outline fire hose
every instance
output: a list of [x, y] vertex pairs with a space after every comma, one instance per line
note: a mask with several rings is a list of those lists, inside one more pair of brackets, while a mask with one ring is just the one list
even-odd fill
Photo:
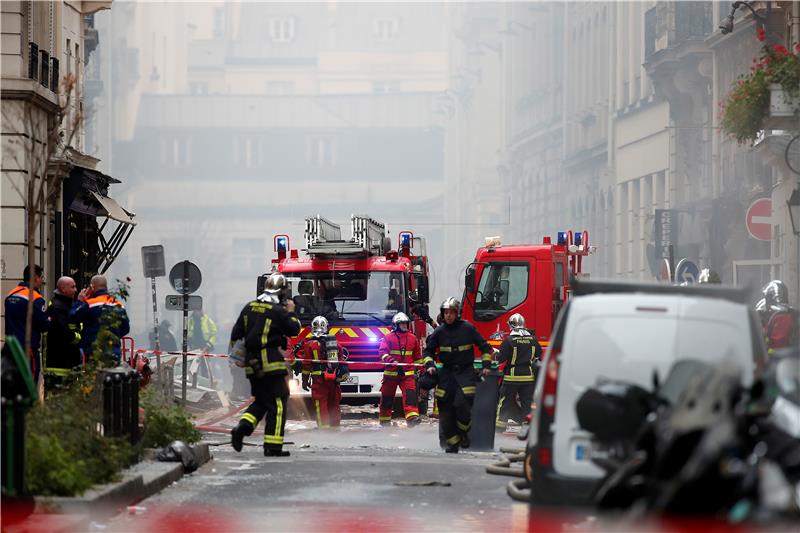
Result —
[[488, 474], [518, 477], [523, 479], [510, 481], [507, 486], [507, 493], [513, 500], [518, 501], [525, 502], [529, 501], [529, 494], [524, 490], [529, 489], [529, 484], [525, 476], [524, 470], [519, 468], [513, 468], [511, 465], [516, 462], [524, 461], [525, 457], [525, 453], [523, 449], [501, 448], [500, 451], [506, 455], [498, 462], [485, 467]]

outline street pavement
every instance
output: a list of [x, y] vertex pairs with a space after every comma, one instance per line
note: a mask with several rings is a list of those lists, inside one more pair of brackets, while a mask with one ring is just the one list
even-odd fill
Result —
[[[265, 458], [257, 435], [250, 437], [241, 453], [236, 453], [227, 443], [230, 438], [220, 432], [204, 435], [213, 445], [213, 460], [193, 474], [186, 476], [159, 494], [143, 501], [107, 523], [94, 525], [97, 531], [299, 531], [528, 531], [528, 505], [510, 500], [505, 488], [511, 477], [488, 475], [484, 467], [500, 459], [500, 452], [463, 452], [456, 455], [444, 453], [438, 446], [438, 427], [435, 420], [426, 420], [420, 426], [408, 429], [401, 420], [389, 429], [377, 425], [377, 411], [374, 417], [345, 419], [340, 430], [316, 430], [309, 421], [288, 421], [287, 440], [293, 443], [284, 447], [293, 454], [287, 458]], [[495, 447], [521, 448], [522, 443], [509, 433], [496, 438]]]

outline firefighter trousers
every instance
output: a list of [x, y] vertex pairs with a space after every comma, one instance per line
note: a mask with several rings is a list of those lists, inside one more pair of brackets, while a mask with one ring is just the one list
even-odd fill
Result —
[[477, 380], [473, 368], [469, 368], [456, 372], [450, 371], [444, 368], [440, 370], [440, 381], [436, 391], [439, 409], [439, 420], [442, 435], [447, 445], [458, 445], [461, 441], [463, 436], [467, 435], [471, 427], [471, 411], [476, 391]]
[[261, 419], [265, 418], [264, 443], [265, 449], [281, 450], [284, 440], [284, 431], [286, 420], [286, 407], [289, 395], [289, 391], [285, 375], [266, 375], [259, 378], [250, 377], [251, 391], [254, 399], [239, 421], [249, 427], [246, 435], [251, 434]]
[[[507, 420], [511, 419], [518, 423], [522, 423], [524, 419], [531, 411], [531, 405], [534, 389], [534, 382], [516, 382], [516, 383], [504, 381], [501, 387], [495, 424], [496, 428], [504, 430], [507, 426]], [[519, 405], [517, 408], [517, 401]]]
[[401, 391], [404, 413], [407, 420], [411, 418], [419, 416], [417, 401], [416, 381], [414, 375], [404, 376], [385, 376], [384, 374], [381, 387], [381, 396], [379, 418], [380, 422], [387, 422], [391, 420], [392, 416], [394, 399], [398, 386]]
[[322, 377], [312, 376], [311, 393], [318, 428], [322, 428], [339, 427], [341, 420], [340, 402], [341, 400], [341, 386], [334, 380], [326, 380]]

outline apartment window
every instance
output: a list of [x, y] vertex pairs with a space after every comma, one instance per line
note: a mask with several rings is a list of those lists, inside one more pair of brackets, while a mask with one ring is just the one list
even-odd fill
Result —
[[318, 168], [331, 168], [335, 166], [336, 162], [336, 140], [330, 137], [313, 137], [308, 140], [307, 155], [307, 162], [310, 166]]
[[232, 244], [232, 250], [231, 257], [233, 274], [251, 274], [256, 275], [263, 271], [265, 263], [265, 243], [264, 239], [252, 238], [246, 238], [238, 239], [234, 238]]
[[295, 19], [291, 17], [287, 18], [271, 18], [269, 21], [269, 33], [272, 41], [278, 43], [288, 43], [294, 40], [295, 32]]
[[191, 139], [179, 137], [172, 138], [172, 147], [171, 159], [173, 167], [180, 168], [189, 166], [191, 159]]
[[67, 62], [66, 66], [67, 68], [67, 75], [71, 74], [72, 70], [72, 64], [71, 66], [72, 61], [71, 54], [71, 41], [70, 39], [66, 39], [66, 58]]
[[271, 95], [285, 95], [294, 94], [295, 90], [295, 83], [291, 81], [267, 81], [265, 84], [265, 93]]
[[252, 137], [238, 136], [234, 136], [234, 164], [241, 167], [248, 168], [254, 168], [256, 143]]
[[225, 12], [223, 8], [214, 9], [213, 18], [212, 35], [217, 38], [224, 36], [225, 30]]
[[374, 22], [373, 31], [380, 41], [388, 41], [396, 37], [399, 32], [399, 18], [391, 18], [389, 19], [376, 19]]
[[375, 81], [373, 84], [373, 93], [378, 94], [391, 93], [395, 93], [400, 92], [400, 82], [396, 81]]
[[209, 91], [209, 86], [208, 82], [189, 82], [189, 90], [190, 94], [195, 95], [207, 95]]

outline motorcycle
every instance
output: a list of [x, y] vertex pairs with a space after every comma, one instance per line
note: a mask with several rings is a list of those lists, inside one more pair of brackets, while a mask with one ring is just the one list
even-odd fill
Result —
[[794, 418], [788, 413], [776, 415], [776, 406], [785, 410], [787, 401], [777, 382], [770, 382], [768, 373], [748, 388], [742, 386], [738, 372], [729, 364], [710, 365], [699, 361], [683, 360], [675, 364], [662, 385], [655, 377], [653, 391], [629, 383], [608, 381], [586, 390], [576, 405], [579, 425], [593, 435], [591, 460], [607, 473], [594, 493], [594, 503], [599, 510], [624, 511], [634, 519], [653, 513], [660, 515], [711, 515], [731, 522], [767, 520], [789, 516], [796, 518], [800, 509], [800, 443], [793, 427], [781, 421]]

